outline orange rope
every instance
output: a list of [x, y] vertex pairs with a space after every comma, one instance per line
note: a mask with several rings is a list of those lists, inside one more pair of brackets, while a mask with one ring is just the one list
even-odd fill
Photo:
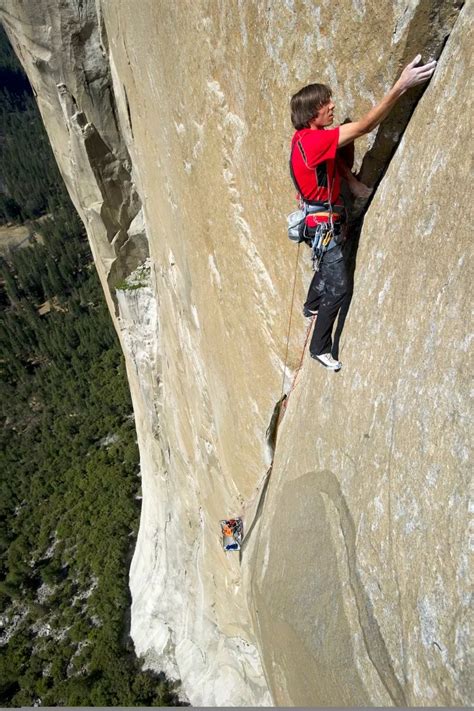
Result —
[[293, 309], [296, 287], [297, 271], [300, 251], [300, 247], [301, 243], [298, 243], [294, 275], [289, 320], [287, 337], [286, 344], [286, 349], [284, 363], [282, 385], [281, 394], [280, 399], [282, 399], [284, 394], [284, 389], [286, 377], [286, 370], [289, 347], [289, 344], [291, 328]]
[[[283, 373], [282, 386], [280, 399], [282, 399], [284, 394], [284, 389], [286, 377], [286, 371], [289, 347], [292, 320], [297, 278], [297, 272], [300, 250], [300, 242], [298, 244], [293, 284], [289, 320]], [[279, 419], [281, 420], [282, 414], [288, 403], [289, 397], [295, 386], [296, 379], [301, 369], [309, 336], [315, 317], [313, 316], [307, 329], [307, 330], [299, 364], [295, 372], [290, 389], [283, 403]]]
[[286, 398], [283, 404], [283, 409], [286, 409], [288, 402], [290, 396], [295, 386], [296, 380], [299, 373], [301, 369], [303, 363], [304, 355], [313, 323], [316, 315], [311, 317], [310, 322], [308, 326], [302, 351], [300, 361], [295, 373], [290, 389]]

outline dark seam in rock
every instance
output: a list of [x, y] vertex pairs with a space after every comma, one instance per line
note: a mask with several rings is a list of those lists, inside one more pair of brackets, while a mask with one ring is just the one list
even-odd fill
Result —
[[132, 138], [134, 140], [133, 123], [132, 125], [131, 112], [128, 97], [126, 90], [125, 85], [122, 85], [123, 87], [124, 96], [126, 104], [126, 108], [127, 112], [129, 126]]
[[[398, 147], [417, 107], [425, 92], [430, 87], [430, 81], [417, 87], [410, 93], [404, 95], [396, 107], [380, 125], [373, 145], [364, 156], [358, 176], [362, 182], [366, 182], [375, 189], [362, 210], [362, 217], [366, 213]], [[455, 26], [464, 3], [459, 7], [453, 6], [453, 12], [457, 15], [447, 35], [436, 46], [436, 30], [439, 30], [443, 22], [441, 15], [444, 8], [442, 1], [437, 7], [432, 7], [432, 0], [423, 0], [416, 10], [409, 26], [416, 27], [418, 18], [428, 11], [432, 14], [432, 31], [435, 36], [427, 45], [426, 50], [431, 53], [432, 58], [439, 60], [444, 50], [449, 37]], [[384, 145], [387, 135], [395, 134], [396, 138], [390, 148]], [[412, 58], [408, 56], [403, 60], [407, 62]], [[410, 42], [408, 38], [406, 47], [410, 48]], [[426, 62], [429, 57], [425, 57]]]
[[246, 532], [242, 543], [239, 555], [239, 562], [242, 562], [242, 556], [245, 545], [249, 537], [261, 515], [270, 478], [272, 471], [279, 425], [282, 417], [282, 410], [283, 404], [286, 400], [288, 394], [284, 394], [277, 402], [274, 408], [269, 425], [266, 431], [266, 444], [270, 451], [272, 457], [270, 466], [266, 474], [253, 520], [250, 526]]
[[241, 545], [239, 556], [239, 561], [241, 564], [244, 549], [247, 542], [256, 524], [260, 518], [262, 513], [267, 490], [270, 478], [272, 472], [273, 464], [272, 464], [267, 471], [260, 495], [256, 511], [253, 519], [251, 524], [246, 533]]
[[317, 476], [320, 491], [328, 496], [338, 511], [340, 526], [345, 544], [350, 586], [357, 606], [359, 623], [362, 631], [365, 646], [368, 656], [376, 671], [384, 687], [396, 706], [406, 706], [407, 704], [404, 691], [394, 671], [390, 657], [373, 611], [373, 607], [369, 597], [364, 588], [356, 565], [355, 526], [348, 506], [336, 476], [330, 470], [324, 470], [319, 472], [311, 471], [302, 476]]

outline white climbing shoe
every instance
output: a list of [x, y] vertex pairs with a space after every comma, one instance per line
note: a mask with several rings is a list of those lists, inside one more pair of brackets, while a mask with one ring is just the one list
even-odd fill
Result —
[[341, 362], [333, 358], [332, 353], [325, 353], [317, 355], [310, 353], [311, 357], [318, 361], [327, 368], [336, 371], [340, 370], [342, 366]]

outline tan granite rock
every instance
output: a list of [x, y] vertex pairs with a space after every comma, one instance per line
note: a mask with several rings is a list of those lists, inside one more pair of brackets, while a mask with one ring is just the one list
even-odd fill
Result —
[[[185, 692], [194, 705], [262, 705], [274, 703], [360, 701], [393, 703], [409, 695], [400, 664], [413, 675], [413, 697], [425, 703], [442, 696], [425, 672], [439, 673], [422, 642], [434, 625], [429, 611], [438, 603], [434, 587], [419, 598], [426, 625], [397, 638], [397, 623], [411, 624], [413, 597], [393, 596], [397, 585], [405, 586], [413, 548], [404, 524], [408, 503], [387, 515], [396, 493], [386, 494], [387, 462], [398, 455], [391, 438], [392, 429], [404, 458], [419, 450], [414, 415], [406, 403], [402, 420], [391, 371], [384, 368], [401, 350], [399, 335], [382, 335], [387, 351], [363, 358], [368, 371], [359, 368], [360, 346], [348, 336], [355, 327], [372, 346], [378, 329], [389, 331], [405, 302], [391, 271], [387, 236], [406, 197], [390, 187], [376, 232], [383, 246], [367, 254], [364, 275], [379, 285], [376, 293], [359, 282], [343, 343], [346, 372], [329, 382], [311, 363], [306, 364], [282, 426], [263, 530], [256, 526], [242, 562], [219, 547], [218, 519], [241, 513], [250, 525], [268, 465], [264, 434], [281, 391], [295, 253], [285, 236], [285, 216], [294, 206], [287, 172], [290, 94], [309, 81], [331, 82], [337, 98], [339, 120], [360, 115], [391, 85], [403, 64], [417, 52], [438, 55], [459, 11], [459, 2], [381, 2], [370, 7], [364, 0], [259, 2], [163, 2], [156, 0], [37, 0], [28, 3], [0, 0], [0, 16], [29, 76], [68, 189], [86, 225], [95, 258], [126, 357], [141, 456], [143, 499], [140, 533], [131, 571], [133, 640], [148, 665], [182, 679]], [[368, 416], [366, 453], [349, 492], [339, 465], [355, 445], [338, 440], [324, 464], [314, 457], [326, 440], [303, 423], [304, 413], [316, 421], [320, 412], [351, 413], [355, 408], [359, 427]], [[412, 109], [408, 101], [381, 130], [359, 142], [356, 163], [374, 184], [380, 176]], [[376, 492], [372, 471], [380, 473], [380, 498], [364, 504], [377, 516], [371, 549], [359, 548], [359, 535], [371, 517], [359, 518], [365, 491]], [[285, 389], [299, 360], [306, 325], [294, 314]], [[301, 513], [314, 502], [319, 512], [317, 535], [327, 541], [327, 549], [307, 544]], [[316, 494], [312, 474], [293, 487], [291, 481], [316, 468], [334, 472], [326, 484], [332, 494]], [[413, 165], [437, 145], [434, 135], [425, 145], [419, 135], [405, 148]], [[386, 321], [356, 315], [360, 304], [381, 298]], [[390, 625], [378, 619], [384, 605], [393, 605], [401, 599], [408, 609]], [[296, 271], [298, 304], [310, 277], [309, 264], [302, 258]], [[415, 504], [425, 527], [431, 522], [421, 484], [415, 484]], [[458, 600], [451, 587], [442, 612], [442, 625], [449, 623]], [[401, 270], [412, 289], [421, 274], [412, 257]], [[140, 289], [114, 291], [118, 283], [133, 273], [144, 283]], [[423, 415], [419, 424], [429, 443], [439, 427]], [[428, 323], [426, 312], [409, 316], [410, 334]], [[430, 272], [434, 290], [447, 280], [437, 261], [437, 278]], [[350, 580], [345, 557], [347, 546], [356, 551]], [[318, 569], [318, 579], [305, 586], [309, 561]], [[425, 368], [424, 355], [403, 351], [404, 357]], [[344, 512], [345, 537], [333, 509], [333, 499]], [[451, 536], [455, 549], [464, 534], [462, 519]], [[330, 389], [352, 377], [345, 397]], [[460, 693], [451, 680], [444, 697], [456, 700]], [[367, 599], [370, 603], [363, 628], [356, 622]], [[446, 371], [440, 351], [436, 374], [440, 383]], [[363, 635], [379, 624], [373, 635], [368, 656]], [[425, 190], [418, 185], [411, 191], [417, 207]], [[263, 614], [252, 618], [246, 593]], [[438, 490], [447, 511], [451, 488]], [[314, 643], [318, 651], [318, 683], [314, 683]], [[447, 161], [449, 154], [443, 141], [436, 160]], [[318, 622], [308, 638], [305, 631], [312, 614]], [[454, 411], [449, 397], [441, 418]], [[284, 616], [293, 604], [298, 620]], [[462, 444], [462, 418], [457, 416], [459, 439]], [[442, 466], [433, 485], [445, 479]], [[267, 670], [264, 678], [257, 641]], [[364, 237], [357, 264], [364, 259]], [[358, 594], [347, 594], [352, 583]]]
[[472, 410], [470, 406], [472, 320], [469, 299], [473, 281], [471, 227], [473, 214], [469, 194], [472, 99], [465, 82], [472, 69], [472, 3], [461, 14], [445, 48], [435, 76], [415, 112], [366, 217], [358, 253], [354, 298], [341, 340], [340, 357], [344, 364], [339, 374], [328, 372], [307, 357], [279, 430], [274, 467], [263, 512], [260, 534], [253, 546], [251, 596], [265, 667], [276, 705], [371, 705], [430, 706], [470, 705], [473, 697], [469, 620], [471, 583], [469, 526], [473, 506], [470, 498]]

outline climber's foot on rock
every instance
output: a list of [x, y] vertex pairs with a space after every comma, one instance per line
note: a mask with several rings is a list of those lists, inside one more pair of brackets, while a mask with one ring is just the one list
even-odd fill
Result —
[[326, 353], [315, 355], [317, 354], [310, 353], [311, 357], [321, 363], [325, 367], [332, 370], [336, 371], [340, 370], [342, 366], [341, 362], [333, 358], [332, 353]]

